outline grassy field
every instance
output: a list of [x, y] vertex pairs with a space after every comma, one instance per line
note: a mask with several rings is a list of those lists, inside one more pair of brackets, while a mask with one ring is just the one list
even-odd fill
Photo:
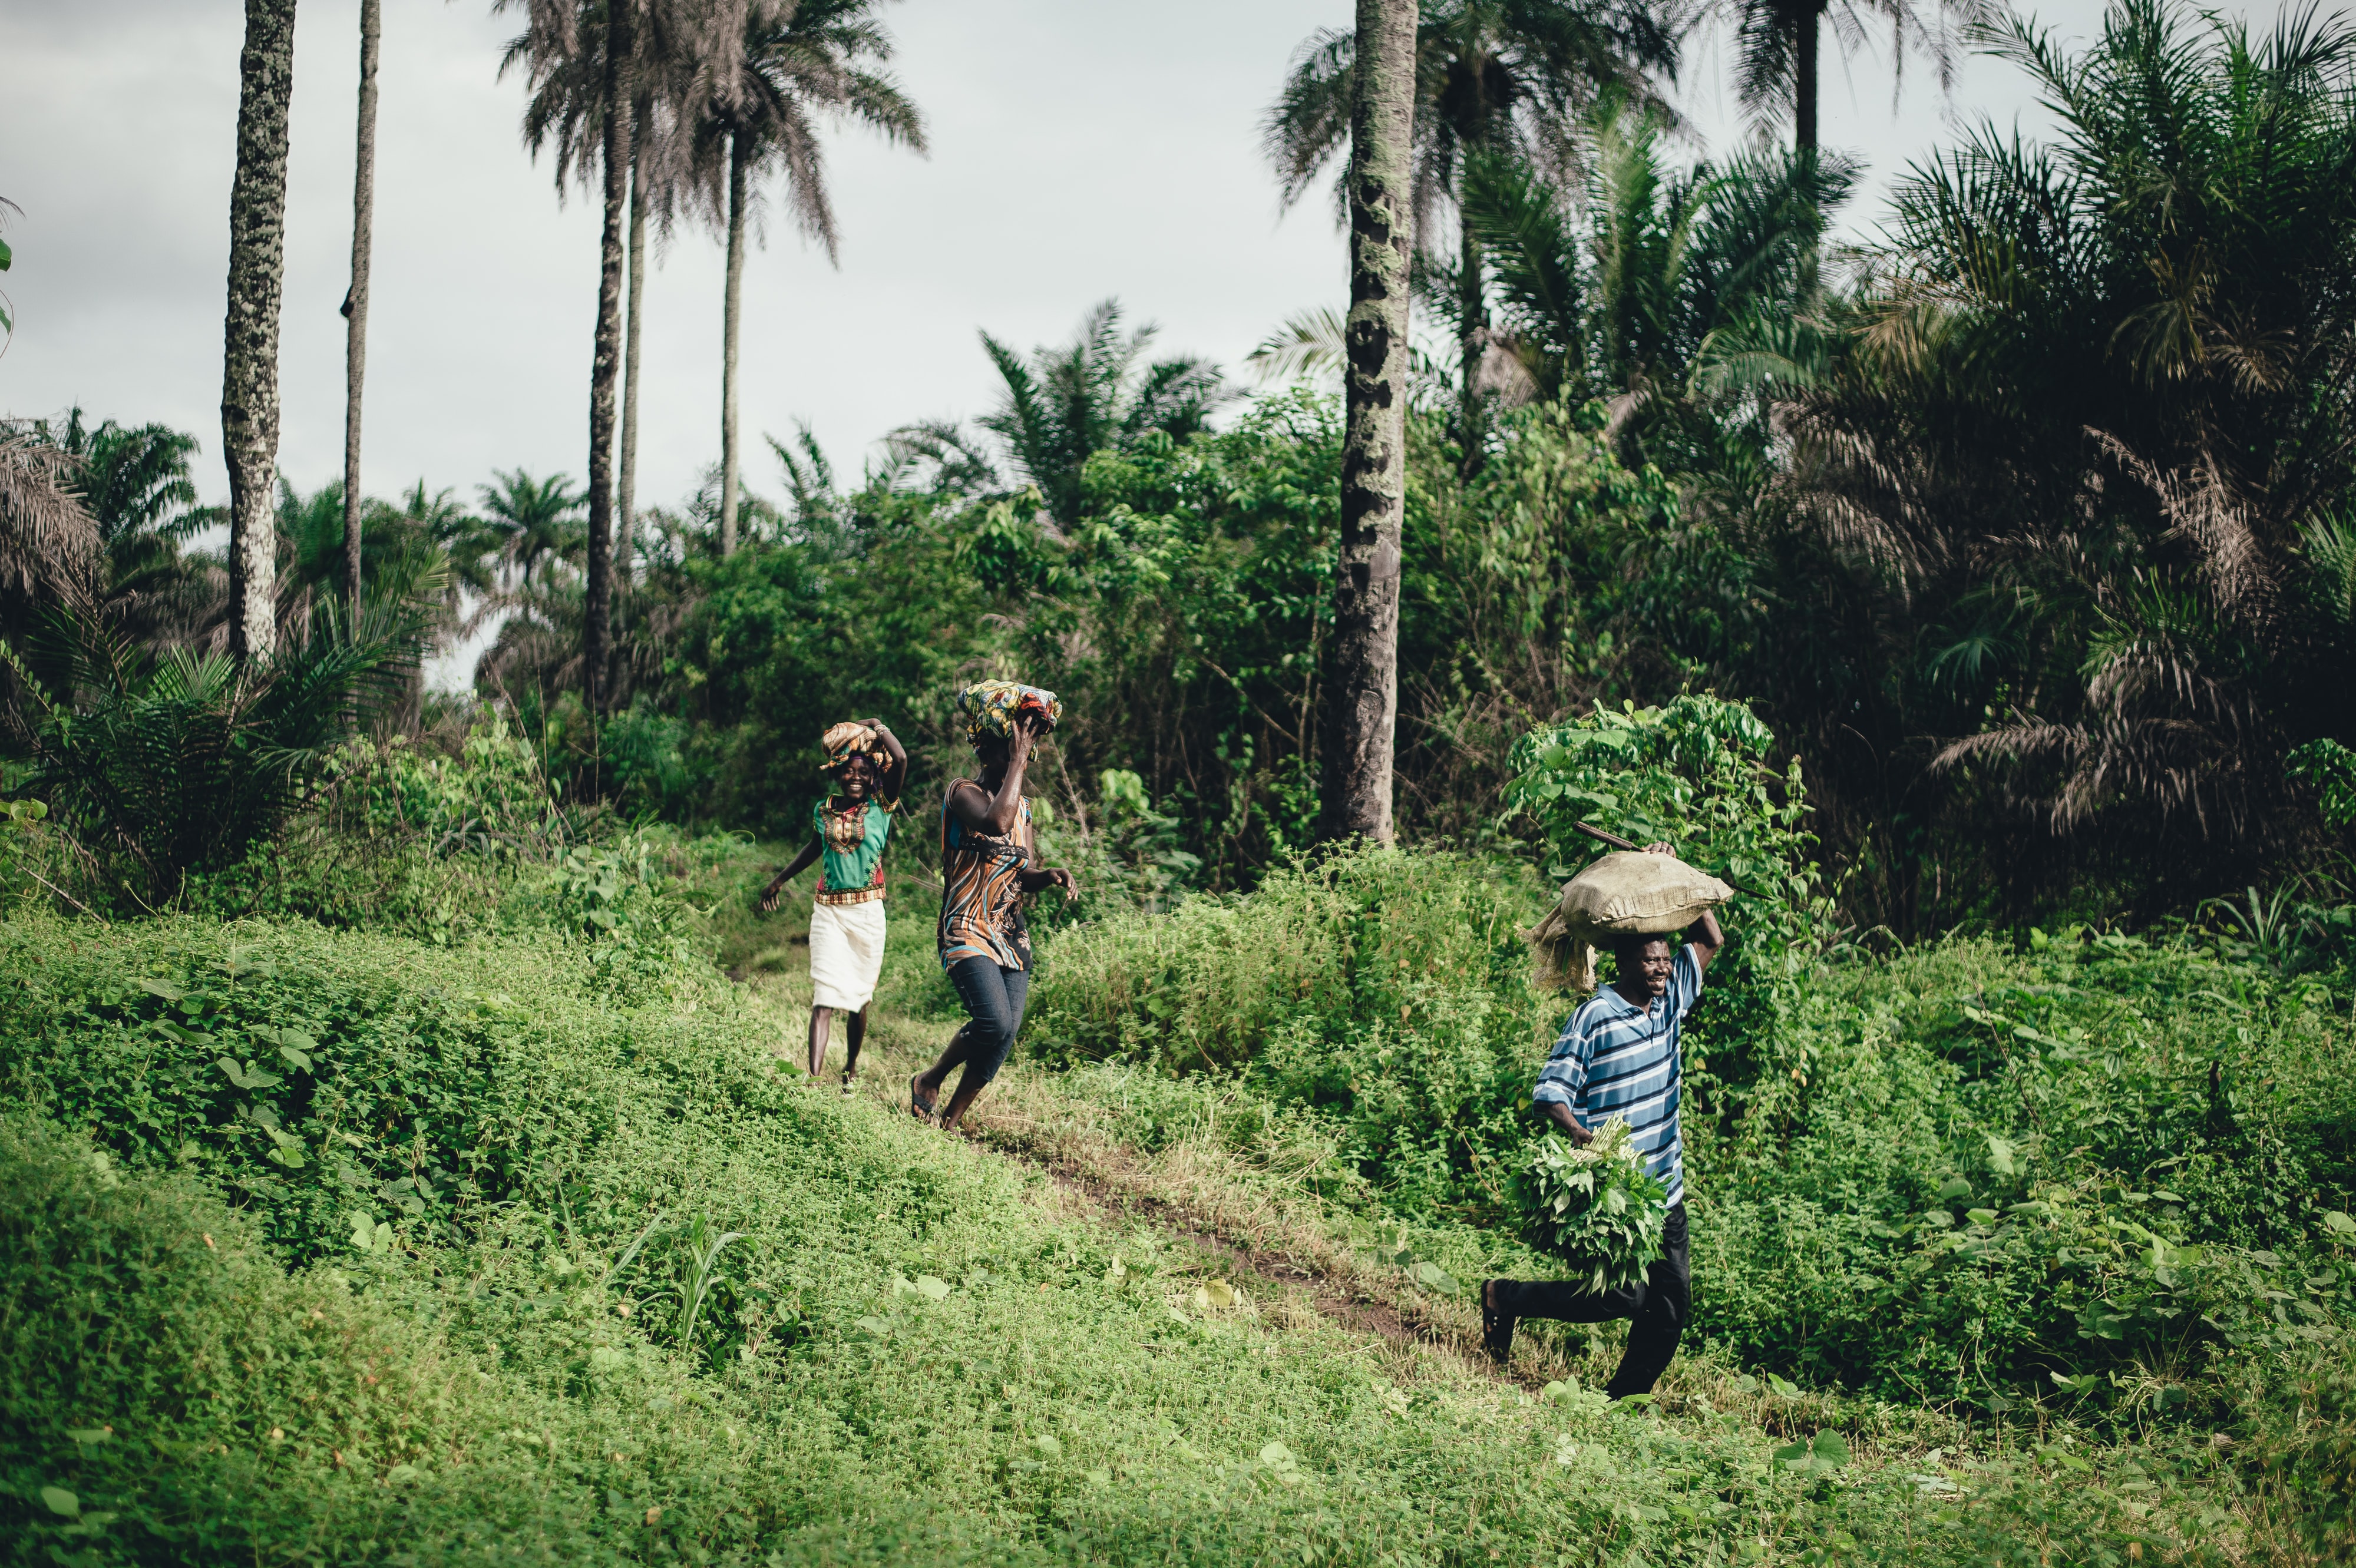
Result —
[[[809, 1087], [795, 1064], [808, 997], [801, 913], [755, 921], [741, 906], [760, 858], [739, 848], [697, 860], [688, 889], [734, 981], [647, 941], [626, 962], [552, 929], [438, 944], [307, 925], [176, 919], [111, 928], [21, 914], [0, 927], [0, 1162], [10, 1200], [0, 1221], [0, 1504], [9, 1562], [1534, 1563], [2292, 1563], [2329, 1560], [2327, 1489], [2347, 1454], [2337, 1309], [2321, 1288], [2291, 1297], [2284, 1339], [2178, 1369], [2185, 1401], [1909, 1399], [1776, 1347], [1724, 1294], [1652, 1403], [1609, 1407], [1591, 1391], [1614, 1358], [1614, 1331], [1531, 1336], [1504, 1375], [1471, 1354], [1470, 1280], [1536, 1261], [1430, 1168], [1368, 1157], [1352, 1114], [1244, 1061], [1183, 1075], [1135, 1051], [1098, 1061], [1071, 1039], [1087, 930], [1050, 943], [1036, 1053], [1011, 1066], [963, 1140], [919, 1127], [902, 1110], [905, 1079], [953, 1028], [922, 898], [903, 898], [861, 1092]], [[1707, 1239], [1752, 1222], [1697, 1207], [1697, 1279], [1731, 1272]], [[1858, 969], [1888, 997], [1925, 994], [1933, 971]], [[1837, 1061], [1824, 1035], [1816, 1072], [1865, 1082], [1867, 1061]], [[1773, 1141], [1787, 1168], [1807, 1169], [1805, 1126]], [[1697, 1161], [1734, 1168], [1738, 1119]], [[2312, 1042], [2344, 1051], [2344, 1013]], [[1873, 1018], [1852, 991], [1837, 1016]]]

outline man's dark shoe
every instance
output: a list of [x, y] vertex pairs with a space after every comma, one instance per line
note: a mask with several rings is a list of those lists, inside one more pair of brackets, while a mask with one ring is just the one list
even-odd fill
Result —
[[1499, 1366], [1505, 1364], [1509, 1357], [1515, 1323], [1515, 1317], [1498, 1309], [1493, 1305], [1495, 1288], [1502, 1282], [1493, 1279], [1483, 1281], [1481, 1291], [1481, 1306], [1483, 1349]]

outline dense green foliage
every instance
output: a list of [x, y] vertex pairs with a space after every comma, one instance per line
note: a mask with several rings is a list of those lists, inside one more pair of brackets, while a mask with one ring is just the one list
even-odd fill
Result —
[[[1150, 1228], [1098, 1228], [1036, 1206], [1020, 1168], [930, 1135], [874, 1101], [811, 1096], [776, 1074], [781, 1019], [715, 977], [701, 955], [757, 880], [757, 855], [664, 833], [573, 839], [529, 749], [490, 729], [457, 761], [395, 746], [343, 752], [330, 816], [202, 894], [276, 912], [276, 923], [181, 917], [110, 928], [19, 910], [0, 930], [7, 1304], [0, 1309], [1, 1464], [27, 1552], [75, 1543], [151, 1561], [207, 1561], [301, 1541], [327, 1561], [371, 1559], [392, 1539], [428, 1563], [544, 1546], [566, 1559], [705, 1553], [799, 1562], [1256, 1557], [1372, 1563], [1555, 1552], [1569, 1533], [1626, 1555], [1828, 1550], [1965, 1562], [2028, 1539], [2198, 1545], [2202, 1510], [2323, 1486], [2343, 1461], [2344, 1328], [2356, 1313], [2356, 1117], [2338, 973], [2259, 967], [2231, 945], [2058, 933], [2017, 954], [1982, 942], [1804, 965], [1763, 1036], [1732, 1014], [1697, 1014], [1687, 1057], [1697, 1317], [1676, 1419], [1610, 1412], [1566, 1382], [1542, 1401], [1432, 1366], [1363, 1362], [1306, 1317]], [[1279, 869], [1250, 895], [1198, 895], [1170, 914], [1112, 908], [1047, 935], [1026, 1051], [1076, 1103], [1099, 1094], [1141, 1155], [1202, 1136], [1410, 1260], [1417, 1289], [1461, 1296], [1484, 1275], [1547, 1268], [1516, 1241], [1511, 1178], [1534, 1143], [1528, 1077], [1565, 1003], [1531, 995], [1520, 931], [1547, 891], [1494, 859], [1371, 850]], [[1901, 1407], [1806, 1394], [1792, 1380], [1973, 1414], [2000, 1447], [2010, 1413], [2134, 1447], [2086, 1454], [2173, 1511], [2138, 1524], [2117, 1489], [2054, 1488], [2059, 1456], [1972, 1472], [1968, 1496], [1866, 1460]], [[923, 921], [895, 920], [891, 1006], [948, 1007]], [[1592, 1339], [1527, 1335], [1548, 1356]]]
[[[501, 473], [475, 514], [424, 486], [364, 508], [371, 624], [341, 626], [342, 493], [281, 488], [281, 658], [249, 671], [208, 650], [228, 606], [180, 433], [82, 419], [1, 422], [0, 613], [9, 709], [0, 871], [0, 1563], [966, 1563], [2306, 1564], [2356, 1551], [2356, 910], [2340, 883], [2356, 798], [2340, 656], [2356, 624], [2348, 389], [2356, 383], [2356, 30], [2309, 17], [2266, 37], [2132, 0], [2074, 57], [2026, 24], [1984, 36], [2051, 100], [2051, 146], [1978, 130], [1901, 180], [1884, 238], [1857, 254], [1824, 243], [1858, 171], [1814, 151], [1672, 165], [1665, 122], [1580, 48], [1660, 61], [1674, 40], [1488, 0], [1427, 12], [1424, 184], [1462, 222], [1416, 281], [1463, 352], [1414, 386], [1400, 559], [1398, 846], [1313, 847], [1339, 492], [1340, 407], [1307, 385], [1251, 398], [1100, 304], [1068, 345], [1024, 354], [984, 335], [1004, 396], [974, 424], [908, 426], [854, 483], [808, 437], [778, 443], [783, 502], [745, 494], [725, 549], [713, 485], [621, 539], [611, 665], [584, 679], [585, 531], [569, 479]], [[1055, 688], [1066, 717], [1030, 776], [1046, 857], [1079, 870], [1084, 896], [1034, 912], [1040, 959], [1019, 1058], [956, 1142], [866, 1093], [813, 1094], [776, 1053], [804, 1027], [800, 921], [753, 912], [752, 891], [807, 838], [823, 728], [882, 714], [915, 751], [868, 1079], [887, 1082], [939, 1049], [958, 1012], [925, 922], [940, 784], [969, 765], [948, 698], [981, 674]], [[1621, 1330], [1532, 1323], [1505, 1370], [1461, 1360], [1485, 1275], [1632, 1278], [1658, 1243], [1657, 1189], [1559, 1145], [1528, 1103], [1533, 1075], [1577, 999], [1536, 991], [1524, 933], [1593, 848], [1580, 823], [1672, 847], [1738, 889], [1682, 1061], [1694, 1321], [1658, 1396], [1611, 1406], [1590, 1390]], [[1337, 144], [1348, 51], [1325, 38], [1271, 124], [1295, 188]], [[414, 658], [497, 617], [472, 701], [424, 699]], [[1302, 321], [1286, 354], [1311, 371], [1336, 347]]]
[[[2314, 978], [2284, 978], [2191, 938], [2156, 943], [2073, 929], [2021, 953], [1964, 940], [1884, 960], [1812, 965], [1763, 1038], [1744, 1035], [1742, 1016], [1700, 1008], [1687, 1035], [1685, 1118], [1699, 1331], [1746, 1360], [1915, 1400], [2051, 1400], [2065, 1377], [2073, 1401], [2191, 1403], [2214, 1419], [2236, 1366], [2297, 1352], [2311, 1330], [2334, 1337], [2356, 1309], [2356, 1280], [2330, 1215], [2356, 1210], [2356, 1120], [2343, 1003]], [[1029, 1037], [1042, 1054], [1136, 1057], [1183, 1071], [1227, 1069], [1262, 1109], [1226, 1112], [1245, 1145], [1257, 1124], [1290, 1119], [1286, 1137], [1333, 1151], [1317, 1189], [1361, 1211], [1421, 1222], [1450, 1215], [1509, 1225], [1517, 1216], [1499, 1177], [1524, 1166], [1541, 1126], [1527, 1107], [1533, 1064], [1572, 1003], [1530, 994], [1516, 931], [1543, 905], [1471, 860], [1376, 853], [1272, 877], [1245, 901], [1196, 900], [1173, 917], [1117, 917], [1052, 939]]]
[[[0, 1172], [12, 1199], [0, 1223], [0, 1455], [11, 1562], [87, 1550], [104, 1560], [202, 1562], [297, 1551], [323, 1561], [484, 1562], [543, 1552], [566, 1561], [1198, 1561], [1274, 1557], [1363, 1563], [1547, 1554], [1572, 1541], [1622, 1553], [1710, 1555], [1758, 1539], [1783, 1553], [1914, 1539], [1932, 1560], [1961, 1562], [2029, 1532], [2132, 1531], [2116, 1493], [2049, 1492], [1998, 1468], [1951, 1500], [1891, 1472], [1828, 1488], [1736, 1414], [1665, 1422], [1567, 1392], [1554, 1402], [1342, 1354], [1333, 1329], [1263, 1317], [1246, 1292], [1195, 1305], [1203, 1262], [1134, 1233], [1057, 1219], [1027, 1200], [1024, 1176], [871, 1104], [806, 1095], [771, 1076], [765, 1025], [717, 982], [680, 971], [680, 1000], [617, 1008], [566, 943], [437, 951], [380, 937], [177, 920], [112, 932], [21, 916], [9, 924], [0, 1025], [13, 1043]], [[2218, 1461], [2191, 1446], [2146, 1452], [2147, 1471], [2210, 1486]], [[1809, 1452], [1850, 1452], [1829, 1432]]]

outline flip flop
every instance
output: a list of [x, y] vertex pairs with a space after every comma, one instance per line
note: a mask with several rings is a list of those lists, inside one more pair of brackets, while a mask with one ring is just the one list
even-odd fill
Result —
[[855, 1093], [855, 1074], [845, 1071], [841, 1077], [841, 1093], [847, 1098]]
[[1492, 1307], [1492, 1288], [1499, 1280], [1483, 1280], [1480, 1295], [1483, 1349], [1501, 1366], [1508, 1360], [1516, 1318]]
[[911, 1114], [920, 1120], [931, 1122], [937, 1115], [937, 1100], [928, 1100], [923, 1097], [917, 1086], [923, 1074], [913, 1075], [910, 1081], [910, 1095]]

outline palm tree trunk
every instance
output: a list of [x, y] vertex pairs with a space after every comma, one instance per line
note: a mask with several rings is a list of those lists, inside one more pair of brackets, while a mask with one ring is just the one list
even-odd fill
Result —
[[362, 416], [372, 221], [381, 0], [361, 0], [360, 79], [359, 94], [351, 280], [344, 311], [348, 320], [348, 379], [345, 453], [345, 549], [348, 597], [352, 626], [358, 630], [362, 595], [361, 479]]
[[1482, 249], [1478, 239], [1467, 222], [1460, 238], [1460, 287], [1462, 451], [1461, 464], [1462, 474], [1469, 478], [1482, 467], [1482, 401], [1477, 384], [1487, 347]]
[[624, 231], [633, 130], [625, 65], [633, 49], [628, 5], [615, 5], [605, 39], [604, 101], [607, 106], [602, 147], [604, 187], [600, 288], [593, 357], [587, 486], [588, 523], [583, 652], [584, 701], [593, 718], [602, 713], [611, 633], [613, 475], [617, 373], [620, 369]]
[[246, 27], [241, 56], [236, 165], [231, 193], [222, 420], [230, 492], [231, 599], [230, 629], [233, 651], [247, 661], [264, 661], [274, 652], [276, 547], [274, 472], [280, 418], [277, 359], [283, 286], [288, 126], [296, 0], [246, 0]]
[[732, 134], [730, 148], [728, 237], [723, 315], [721, 547], [723, 557], [733, 555], [737, 546], [739, 490], [738, 412], [738, 374], [742, 284], [746, 219], [749, 146], [743, 136]]
[[1409, 197], [1417, 0], [1357, 0], [1348, 198], [1351, 232], [1351, 307], [1346, 325], [1345, 421], [1333, 654], [1324, 710], [1321, 837], [1391, 841], [1397, 656], [1412, 211]]
[[1803, 154], [1813, 154], [1819, 148], [1819, 19], [1822, 8], [1821, 0], [1798, 0], [1794, 38], [1795, 146]]
[[[642, 352], [643, 295], [647, 277], [646, 236], [646, 205], [643, 148], [634, 136], [628, 237], [626, 346], [622, 398], [617, 513], [618, 537], [616, 554], [623, 577], [626, 580], [635, 553], [635, 488], [637, 444], [639, 433], [638, 403]], [[637, 104], [635, 125], [641, 128], [648, 123], [649, 102], [642, 94]]]

